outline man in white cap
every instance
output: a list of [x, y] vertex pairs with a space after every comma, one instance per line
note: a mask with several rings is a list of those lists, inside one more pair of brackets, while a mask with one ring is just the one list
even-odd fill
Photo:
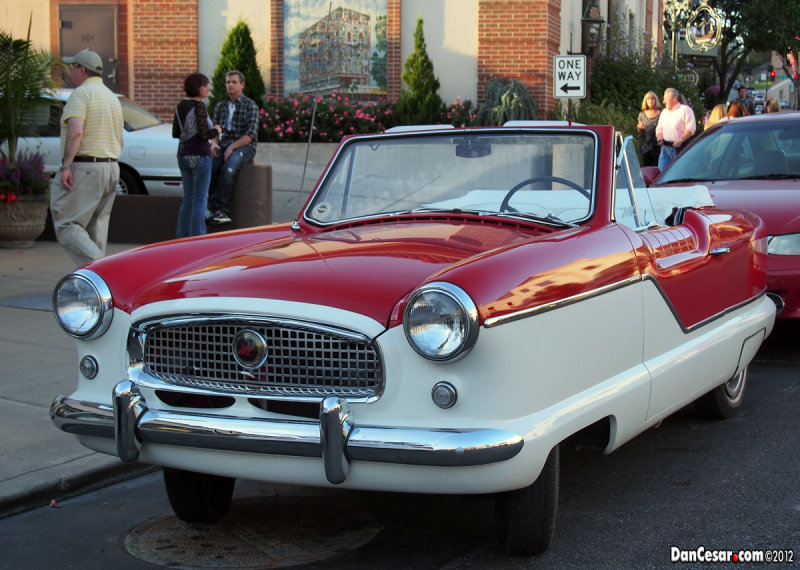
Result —
[[105, 255], [109, 219], [119, 180], [119, 160], [122, 151], [124, 122], [119, 99], [102, 82], [103, 63], [101, 57], [93, 50], [83, 49], [73, 57], [62, 58], [64, 62], [70, 64], [70, 76], [77, 87], [69, 97], [62, 114], [61, 135], [62, 164], [52, 186], [50, 204], [57, 239], [77, 264], [82, 265]]

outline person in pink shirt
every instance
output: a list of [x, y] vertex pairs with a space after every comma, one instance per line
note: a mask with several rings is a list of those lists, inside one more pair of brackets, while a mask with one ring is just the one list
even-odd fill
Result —
[[690, 106], [681, 103], [679, 92], [673, 88], [667, 88], [664, 93], [663, 103], [665, 107], [660, 114], [658, 124], [655, 131], [658, 144], [661, 148], [658, 163], [659, 169], [663, 170], [677, 154], [680, 147], [694, 135], [696, 130], [696, 123], [695, 116]]

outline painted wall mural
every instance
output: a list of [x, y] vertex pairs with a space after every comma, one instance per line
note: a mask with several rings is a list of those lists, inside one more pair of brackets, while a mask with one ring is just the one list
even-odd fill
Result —
[[386, 22], [387, 0], [347, 0], [327, 3], [316, 0], [284, 0], [284, 75], [285, 95], [295, 94], [300, 92], [326, 94], [336, 91], [347, 92], [359, 95], [377, 95], [386, 93]]

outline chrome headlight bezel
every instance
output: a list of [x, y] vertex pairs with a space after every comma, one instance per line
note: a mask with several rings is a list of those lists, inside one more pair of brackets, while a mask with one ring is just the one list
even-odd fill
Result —
[[53, 310], [57, 321], [64, 331], [72, 337], [84, 340], [89, 340], [97, 338], [106, 332], [110, 326], [113, 316], [113, 302], [110, 289], [100, 276], [92, 271], [85, 269], [80, 269], [60, 279], [53, 292]]
[[[459, 287], [445, 282], [434, 282], [422, 286], [410, 296], [405, 308], [403, 323], [406, 338], [413, 349], [424, 358], [438, 362], [451, 362], [466, 356], [476, 343], [479, 330], [479, 320], [477, 307], [468, 294]], [[434, 331], [421, 329], [436, 326]]]
[[796, 256], [800, 255], [800, 233], [791, 233], [793, 234], [771, 235], [767, 237], [767, 252], [769, 255], [792, 256]]

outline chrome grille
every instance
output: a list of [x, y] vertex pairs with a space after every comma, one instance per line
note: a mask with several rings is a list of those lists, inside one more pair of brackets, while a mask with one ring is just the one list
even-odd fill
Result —
[[[317, 396], [338, 395], [353, 398], [372, 398], [383, 392], [382, 362], [378, 351], [368, 338], [347, 331], [292, 321], [219, 318], [196, 320], [173, 320], [141, 326], [139, 330], [144, 332], [143, 360], [145, 372], [167, 382], [183, 386], [255, 395]], [[239, 332], [246, 329], [257, 332], [267, 341], [267, 358], [259, 368], [244, 368], [234, 357], [234, 339]]]

